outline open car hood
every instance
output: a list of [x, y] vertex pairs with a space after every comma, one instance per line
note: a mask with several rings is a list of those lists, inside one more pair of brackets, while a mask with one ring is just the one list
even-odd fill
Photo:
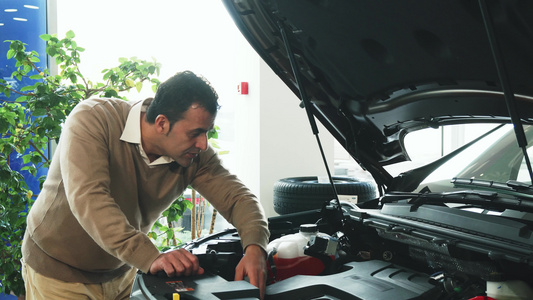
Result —
[[[394, 180], [382, 166], [410, 159], [403, 145], [403, 137], [411, 131], [441, 125], [480, 122], [511, 122], [512, 116], [508, 106], [514, 106], [522, 122], [533, 122], [533, 1], [507, 0], [487, 1], [485, 16], [478, 0], [387, 1], [361, 0], [346, 1], [324, 0], [319, 1], [289, 0], [225, 0], [225, 5], [241, 32], [261, 57], [301, 100], [309, 99], [308, 109], [333, 135], [362, 167], [370, 172], [378, 183], [387, 186]], [[486, 26], [492, 27], [494, 40], [491, 44]], [[500, 61], [492, 54], [500, 52]]]

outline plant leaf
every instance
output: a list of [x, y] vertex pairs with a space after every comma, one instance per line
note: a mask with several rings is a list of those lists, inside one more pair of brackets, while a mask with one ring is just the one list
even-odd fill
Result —
[[66, 33], [66, 37], [70, 39], [74, 38], [75, 36], [74, 32], [71, 30], [70, 30]]
[[129, 87], [135, 87], [135, 85], [134, 81], [128, 78], [128, 79], [125, 80], [126, 85]]
[[44, 41], [49, 41], [51, 37], [51, 35], [49, 34], [41, 34], [39, 37]]

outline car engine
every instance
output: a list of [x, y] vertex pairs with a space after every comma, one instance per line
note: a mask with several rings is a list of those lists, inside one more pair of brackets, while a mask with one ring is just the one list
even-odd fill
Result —
[[[319, 259], [325, 265], [321, 273], [312, 275], [300, 274], [280, 280], [270, 277], [265, 299], [450, 299], [533, 299], [532, 283], [533, 279], [532, 257], [533, 245], [530, 217], [528, 213], [510, 212], [494, 215], [443, 205], [414, 203], [407, 195], [386, 195], [379, 200], [383, 203], [379, 208], [361, 208], [352, 204], [331, 202], [322, 209], [278, 216], [268, 219], [273, 240], [298, 232], [301, 224], [316, 224], [320, 233], [325, 234], [335, 240], [337, 246], [335, 257], [321, 255], [320, 251], [306, 253]], [[235, 229], [230, 229], [191, 242], [185, 247], [199, 257], [200, 263], [208, 273], [199, 277], [170, 279], [165, 276], [139, 274], [136, 280], [137, 292], [144, 295], [140, 299], [172, 299], [172, 295], [178, 291], [182, 299], [258, 299], [258, 290], [245, 281], [233, 281], [235, 268], [243, 254], [238, 235]], [[372, 206], [373, 202], [366, 202], [363, 206]], [[269, 267], [272, 274], [272, 263]]]

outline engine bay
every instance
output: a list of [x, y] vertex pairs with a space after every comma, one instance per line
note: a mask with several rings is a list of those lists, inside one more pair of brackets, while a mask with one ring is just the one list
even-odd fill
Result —
[[[512, 217], [482, 213], [440, 205], [417, 205], [403, 201], [384, 203], [380, 209], [368, 209], [345, 203], [339, 208], [334, 200], [322, 209], [273, 217], [269, 219], [272, 241], [297, 232], [302, 224], [316, 224], [320, 233], [326, 234], [336, 239], [338, 243], [335, 257], [324, 261], [325, 269], [318, 275], [299, 275], [268, 283], [265, 299], [450, 299], [482, 299], [477, 297], [512, 297], [502, 299], [529, 299], [533, 297], [532, 284], [533, 272], [532, 263], [533, 245], [530, 222], [527, 213], [521, 213]], [[191, 242], [185, 247], [199, 258], [201, 266], [207, 271], [205, 275], [188, 278], [168, 278], [164, 276], [138, 274], [136, 281], [137, 293], [144, 295], [140, 299], [172, 299], [173, 293], [180, 293], [180, 299], [258, 299], [258, 289], [245, 281], [237, 282], [233, 280], [235, 268], [242, 256], [240, 241], [235, 229], [229, 229]], [[380, 200], [386, 202], [386, 196]]]

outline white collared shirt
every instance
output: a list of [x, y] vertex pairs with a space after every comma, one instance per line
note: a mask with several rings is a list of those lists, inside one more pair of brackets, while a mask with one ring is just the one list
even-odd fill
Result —
[[140, 154], [145, 162], [151, 167], [158, 165], [171, 163], [175, 161], [167, 156], [161, 156], [152, 162], [151, 163], [149, 159], [142, 146], [141, 139], [141, 114], [146, 111], [151, 101], [151, 98], [141, 101], [139, 101], [133, 105], [128, 115], [123, 133], [122, 134], [120, 140], [130, 143], [135, 144], [139, 150]]

